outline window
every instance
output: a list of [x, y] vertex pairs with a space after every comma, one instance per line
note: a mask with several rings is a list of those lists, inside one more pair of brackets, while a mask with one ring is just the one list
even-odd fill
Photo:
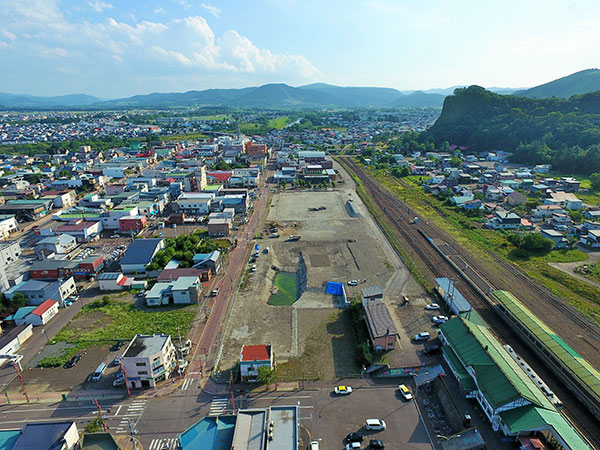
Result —
[[138, 371], [138, 375], [146, 375], [149, 373], [146, 371]]
[[146, 363], [144, 362], [138, 362], [137, 361], [136, 366], [140, 367], [142, 366], [146, 366]]

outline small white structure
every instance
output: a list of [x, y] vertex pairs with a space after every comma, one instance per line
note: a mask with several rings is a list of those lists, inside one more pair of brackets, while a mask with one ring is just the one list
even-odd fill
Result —
[[170, 336], [163, 334], [145, 335], [137, 334], [127, 347], [122, 358], [123, 367], [127, 377], [127, 382], [130, 388], [155, 387], [156, 383], [168, 378], [176, 365], [176, 352]]
[[33, 310], [32, 312], [25, 317], [25, 322], [34, 326], [39, 326], [44, 325], [50, 321], [58, 312], [59, 306], [58, 302], [48, 299], [47, 299]]
[[97, 279], [98, 281], [100, 291], [119, 291], [130, 288], [134, 278], [125, 277], [122, 273], [114, 272], [106, 272], [98, 275]]

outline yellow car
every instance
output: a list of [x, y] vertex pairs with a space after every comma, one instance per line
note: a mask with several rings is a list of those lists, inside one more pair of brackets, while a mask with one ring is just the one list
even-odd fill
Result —
[[410, 390], [404, 385], [399, 385], [398, 388], [400, 392], [400, 393], [404, 398], [404, 399], [408, 401], [413, 399], [413, 396]]
[[341, 385], [336, 387], [335, 386], [334, 393], [338, 395], [346, 395], [352, 393], [352, 388], [349, 386], [345, 386]]

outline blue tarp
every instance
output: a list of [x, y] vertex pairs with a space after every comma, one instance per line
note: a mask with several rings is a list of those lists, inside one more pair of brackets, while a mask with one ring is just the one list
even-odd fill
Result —
[[336, 295], [341, 296], [343, 295], [343, 283], [335, 282], [328, 282], [326, 289], [326, 294]]

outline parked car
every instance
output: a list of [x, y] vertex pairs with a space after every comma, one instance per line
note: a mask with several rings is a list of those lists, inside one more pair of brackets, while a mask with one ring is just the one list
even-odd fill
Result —
[[348, 434], [345, 439], [348, 442], [361, 442], [364, 440], [364, 436], [360, 433], [356, 432], [352, 432]]
[[385, 448], [385, 444], [384, 441], [377, 439], [371, 439], [369, 444], [369, 448], [376, 449], [381, 449]]
[[448, 320], [449, 320], [447, 316], [441, 315], [436, 315], [438, 316], [433, 316], [432, 321], [433, 323], [437, 324], [441, 324]]
[[256, 264], [253, 264], [253, 265], [250, 270], [252, 272], [256, 272], [257, 268]]
[[219, 288], [215, 288], [217, 289], [212, 290], [211, 295], [214, 297], [218, 295], [219, 293]]
[[72, 302], [76, 302], [81, 297], [74, 295], [69, 297], [68, 296], [68, 300]]
[[441, 351], [441, 346], [438, 344], [433, 344], [424, 348], [423, 352], [428, 355], [433, 354], [439, 353], [440, 349]]
[[115, 357], [112, 363], [115, 366], [120, 365], [120, 357]]
[[348, 386], [341, 385], [335, 387], [334, 391], [336, 395], [346, 395], [352, 393], [352, 387]]
[[365, 429], [368, 430], [377, 431], [381, 431], [386, 429], [386, 424], [384, 420], [380, 419], [366, 419], [365, 424]]
[[414, 336], [414, 340], [419, 341], [424, 340], [428, 340], [430, 337], [430, 333], [426, 331], [418, 333]]
[[406, 385], [403, 384], [398, 386], [399, 391], [403, 398], [408, 401], [413, 399], [413, 396], [411, 392]]
[[310, 450], [319, 450], [319, 441], [317, 440], [312, 440], [310, 444]]
[[65, 369], [74, 367], [81, 358], [81, 354], [75, 354], [72, 358], [67, 361], [63, 366]]
[[355, 280], [357, 279], [353, 280], [350, 280], [346, 283], [350, 286], [357, 286], [359, 284], [359, 280]]
[[358, 442], [350, 442], [352, 443], [347, 443], [345, 447], [346, 450], [357, 450], [361, 449], [361, 444]]
[[427, 304], [425, 307], [426, 310], [438, 310], [440, 308], [439, 304], [435, 303], [429, 303], [431, 304]]
[[110, 351], [116, 351], [120, 350], [124, 342], [123, 340], [118, 340], [112, 347], [111, 345]]
[[72, 306], [72, 302], [67, 300], [67, 301], [64, 302], [65, 306], [65, 307], [69, 307]]
[[123, 377], [121, 377], [114, 379], [112, 385], [114, 386], [112, 387], [117, 387], [121, 386], [125, 384], [125, 381]]

